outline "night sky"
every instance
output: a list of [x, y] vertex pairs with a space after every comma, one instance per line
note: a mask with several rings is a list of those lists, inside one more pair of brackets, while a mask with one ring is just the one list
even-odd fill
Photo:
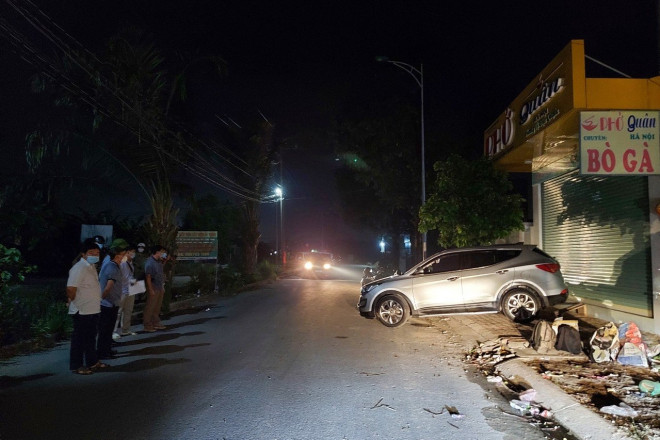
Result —
[[[657, 1], [515, 1], [501, 2], [381, 1], [343, 2], [159, 1], [117, 0], [102, 2], [75, 0], [42, 0], [34, 2], [53, 20], [91, 51], [100, 51], [105, 41], [122, 26], [132, 25], [151, 32], [160, 46], [220, 55], [227, 61], [228, 75], [215, 81], [201, 75], [190, 89], [190, 99], [197, 113], [192, 116], [198, 126], [214, 123], [214, 115], [227, 115], [239, 121], [259, 111], [276, 125], [280, 138], [301, 139], [300, 133], [329, 129], [344, 95], [382, 84], [383, 94], [400, 94], [416, 105], [419, 101], [419, 88], [406, 72], [374, 60], [379, 54], [424, 68], [426, 125], [440, 132], [446, 131], [480, 152], [484, 130], [571, 39], [584, 39], [586, 54], [634, 77], [655, 77], [659, 71]], [[301, 223], [326, 223], [333, 212], [332, 150], [322, 137], [312, 135], [307, 142], [284, 152], [284, 180], [287, 196], [285, 218], [287, 235], [294, 236]], [[18, 133], [15, 107], [21, 91], [28, 88], [24, 75], [26, 67], [0, 38], [4, 104], [0, 106], [0, 117], [4, 122], [0, 142], [24, 137]], [[22, 19], [0, 0], [0, 17], [17, 24]], [[617, 76], [587, 60], [587, 76]], [[319, 226], [328, 236], [343, 234], [345, 230], [335, 221]], [[264, 240], [272, 240], [273, 228], [263, 224]], [[271, 206], [263, 208], [264, 221], [275, 216]]]

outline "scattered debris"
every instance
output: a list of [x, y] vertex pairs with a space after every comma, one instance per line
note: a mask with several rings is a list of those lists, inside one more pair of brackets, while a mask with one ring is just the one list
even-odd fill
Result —
[[617, 405], [604, 406], [599, 409], [603, 413], [610, 414], [616, 416], [630, 417], [634, 418], [639, 416], [639, 413], [632, 408], [628, 405], [622, 402]]
[[459, 413], [459, 411], [453, 406], [451, 406], [445, 405], [445, 409], [448, 411], [452, 418], [456, 419], [460, 419], [464, 418], [464, 415]]
[[524, 391], [520, 393], [519, 398], [521, 400], [525, 402], [532, 402], [535, 400], [536, 396], [536, 392], [537, 391], [532, 388], [529, 389]]
[[435, 416], [436, 415], [440, 415], [444, 413], [445, 409], [443, 408], [440, 412], [436, 412], [431, 410], [427, 408], [423, 408], [423, 410], [428, 412]]
[[529, 347], [529, 343], [523, 338], [521, 337], [514, 340], [507, 338], [500, 338], [480, 343], [478, 347], [473, 348], [466, 357], [468, 361], [471, 361], [475, 363], [495, 365], [505, 360], [515, 357], [516, 355], [510, 345], [511, 343], [522, 346], [526, 343]]
[[385, 398], [381, 398], [371, 409], [379, 408], [380, 407], [384, 407], [390, 410], [395, 411], [396, 411], [396, 409], [387, 404], [382, 403], [382, 402], [384, 399]]
[[660, 395], [660, 382], [656, 382], [648, 380], [641, 380], [638, 386], [641, 391], [652, 396], [656, 396]]

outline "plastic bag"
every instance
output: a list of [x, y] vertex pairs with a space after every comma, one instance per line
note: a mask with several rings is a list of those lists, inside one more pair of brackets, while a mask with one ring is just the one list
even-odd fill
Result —
[[624, 365], [630, 365], [646, 367], [649, 365], [646, 352], [646, 346], [642, 340], [642, 335], [637, 325], [633, 322], [623, 323], [619, 328], [618, 335], [620, 343], [622, 347], [617, 357], [617, 361]]
[[608, 362], [616, 359], [620, 347], [619, 342], [619, 331], [616, 325], [612, 321], [604, 326], [597, 329], [594, 333], [590, 341], [592, 359], [596, 362]]
[[600, 411], [604, 413], [613, 415], [617, 416], [632, 417], [638, 417], [638, 412], [628, 405], [622, 402], [618, 405], [611, 405], [600, 408]]
[[631, 365], [635, 366], [648, 367], [648, 361], [645, 349], [644, 344], [637, 345], [630, 342], [626, 342], [621, 349], [617, 357], [618, 362], [623, 365]]

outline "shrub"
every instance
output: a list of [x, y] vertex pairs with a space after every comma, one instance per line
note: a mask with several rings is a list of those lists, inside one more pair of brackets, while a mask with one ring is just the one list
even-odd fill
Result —
[[45, 337], [52, 337], [56, 340], [65, 339], [71, 335], [73, 328], [72, 321], [68, 314], [68, 308], [64, 302], [50, 302], [44, 314], [34, 320], [31, 326], [32, 337], [40, 338]]
[[245, 277], [241, 273], [230, 267], [220, 269], [219, 276], [219, 293], [226, 295], [232, 295], [238, 292], [239, 289], [243, 287], [246, 283]]
[[274, 266], [267, 260], [262, 260], [257, 266], [257, 273], [259, 280], [273, 280], [277, 278], [277, 274]]
[[184, 286], [184, 291], [189, 294], [204, 293], [204, 294], [213, 292], [215, 288], [215, 268], [213, 265], [200, 263], [194, 263], [189, 266], [189, 270], [190, 281]]
[[32, 314], [34, 302], [31, 298], [23, 298], [17, 287], [23, 282], [27, 273], [31, 272], [36, 268], [24, 264], [20, 251], [0, 245], [0, 345], [16, 342], [21, 339], [30, 336], [30, 327], [31, 321], [36, 315]]

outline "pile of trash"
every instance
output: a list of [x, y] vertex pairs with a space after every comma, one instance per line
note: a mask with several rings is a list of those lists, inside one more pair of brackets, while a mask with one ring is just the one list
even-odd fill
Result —
[[595, 331], [590, 341], [589, 352], [590, 357], [593, 361], [598, 363], [615, 361], [623, 365], [627, 365], [656, 368], [660, 367], [660, 343], [651, 347], [643, 341], [642, 335], [637, 325], [633, 322], [624, 323], [617, 327], [612, 321], [606, 325], [599, 328]]
[[566, 429], [559, 424], [554, 418], [553, 412], [547, 407], [537, 401], [539, 397], [536, 390], [523, 380], [517, 376], [507, 378], [494, 374], [487, 375], [488, 382], [493, 383], [497, 389], [509, 402], [509, 408], [498, 408], [504, 414], [522, 419], [534, 426], [544, 433], [545, 438], [550, 439], [562, 439], [573, 438]]
[[[576, 399], [581, 404], [599, 413], [638, 438], [660, 439], [660, 388], [660, 343], [652, 334], [645, 338], [634, 321], [617, 325], [611, 322], [601, 325], [593, 333], [580, 331], [577, 320], [566, 320], [559, 318], [554, 321], [538, 321], [529, 340], [522, 337], [503, 337], [481, 343], [467, 354], [467, 361], [478, 365], [488, 376], [490, 382], [506, 380], [492, 375], [496, 365], [513, 357], [523, 358], [527, 364], [534, 368], [546, 379], [550, 380]], [[521, 395], [508, 398], [512, 407], [526, 416], [550, 420], [552, 415], [532, 400], [528, 401]]]

